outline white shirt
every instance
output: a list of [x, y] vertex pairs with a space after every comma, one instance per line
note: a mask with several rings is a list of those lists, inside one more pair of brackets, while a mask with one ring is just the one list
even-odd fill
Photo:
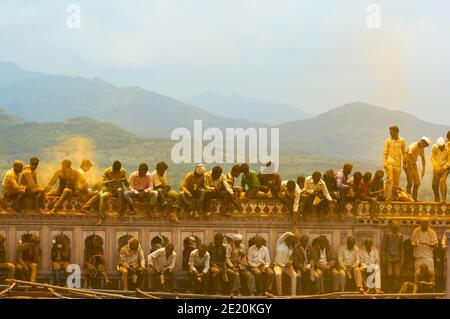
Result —
[[363, 267], [375, 264], [379, 264], [379, 253], [377, 249], [378, 248], [372, 247], [369, 254], [369, 251], [368, 253], [365, 247], [363, 247], [359, 250], [360, 258], [360, 263], [361, 263]]
[[305, 183], [304, 192], [307, 193], [311, 194], [315, 192], [315, 193], [322, 192], [324, 196], [328, 201], [332, 201], [332, 199], [325, 183], [322, 178], [316, 185], [313, 181], [313, 180], [312, 176], [308, 176], [305, 180]]
[[284, 267], [292, 261], [292, 256], [293, 250], [287, 246], [285, 242], [283, 240], [283, 242], [278, 245], [277, 244], [276, 255], [274, 261], [275, 264], [279, 266]]
[[174, 250], [171, 255], [168, 257], [166, 255], [166, 250], [164, 247], [159, 249], [148, 255], [148, 264], [152, 266], [158, 271], [163, 271], [168, 270], [173, 271], [173, 270], [175, 266], [176, 258], [176, 254]]
[[271, 260], [270, 258], [269, 251], [266, 246], [263, 245], [258, 249], [255, 244], [248, 249], [247, 256], [249, 266], [254, 267], [258, 267], [261, 263], [265, 265], [265, 267], [269, 267], [270, 265]]
[[322, 251], [320, 248], [320, 254], [318, 262], [320, 264], [326, 264], [327, 262], [326, 250], [325, 247]]
[[233, 190], [228, 183], [225, 175], [223, 174], [220, 175], [219, 178], [215, 179], [212, 178], [212, 171], [209, 171], [204, 174], [204, 176], [205, 188], [211, 191], [217, 189], [221, 189], [221, 187], [224, 187], [228, 193], [233, 194]]
[[195, 266], [196, 267], [203, 268], [202, 273], [207, 273], [209, 269], [210, 261], [210, 255], [208, 251], [206, 251], [203, 257], [200, 257], [199, 254], [198, 249], [194, 249], [190, 254], [189, 261], [189, 265], [191, 270], [196, 270]]
[[133, 252], [130, 248], [129, 244], [127, 244], [121, 248], [120, 253], [120, 261], [119, 263], [120, 265], [137, 267], [138, 266], [145, 268], [145, 262], [144, 253], [140, 245], [139, 245], [137, 250]]
[[[295, 183], [294, 198], [293, 208], [293, 212], [295, 213], [298, 211], [300, 196], [302, 192], [302, 191], [297, 183]], [[286, 180], [281, 183], [281, 192], [287, 192], [287, 183], [288, 181]]]

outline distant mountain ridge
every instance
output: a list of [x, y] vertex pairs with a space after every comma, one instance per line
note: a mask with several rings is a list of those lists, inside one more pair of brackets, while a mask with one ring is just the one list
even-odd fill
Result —
[[238, 120], [214, 115], [197, 107], [186, 104], [172, 98], [150, 91], [135, 87], [117, 87], [101, 80], [57, 75], [49, 75], [41, 73], [25, 71], [12, 63], [0, 63], [0, 106], [9, 112], [30, 121], [40, 121], [44, 122], [59, 121], [74, 117], [85, 116], [112, 123], [141, 136], [169, 138], [172, 130], [178, 127], [192, 128], [194, 120], [199, 119], [204, 121], [205, 126], [222, 128], [239, 126], [244, 127], [253, 127], [258, 125], [245, 120]]
[[408, 145], [416, 141], [423, 135], [428, 136], [434, 143], [439, 136], [445, 136], [450, 129], [450, 125], [441, 125], [425, 122], [408, 113], [397, 111], [391, 111], [381, 107], [360, 102], [353, 102], [331, 110], [311, 119], [289, 122], [280, 126], [280, 149], [295, 152], [303, 151], [330, 156], [336, 158], [381, 160], [384, 140], [389, 136], [388, 128], [394, 124], [400, 127], [400, 136], [406, 139]]
[[188, 103], [197, 106], [214, 114], [251, 121], [273, 125], [282, 123], [293, 120], [300, 120], [310, 118], [314, 116], [304, 112], [297, 108], [287, 104], [279, 103], [264, 102], [254, 98], [244, 97], [236, 94], [228, 96], [221, 95], [213, 92], [207, 92], [192, 97], [186, 101]]

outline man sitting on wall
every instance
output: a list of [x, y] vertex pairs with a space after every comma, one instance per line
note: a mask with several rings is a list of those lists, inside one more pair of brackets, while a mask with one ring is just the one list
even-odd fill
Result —
[[130, 275], [131, 277], [132, 284], [136, 284], [138, 288], [143, 289], [145, 274], [145, 260], [144, 253], [141, 247], [138, 239], [133, 237], [129, 240], [127, 244], [120, 249], [119, 270], [121, 274], [121, 282], [123, 290], [128, 290], [128, 281]]
[[45, 187], [43, 187], [38, 184], [37, 175], [36, 171], [39, 164], [39, 159], [36, 157], [32, 157], [29, 162], [29, 165], [24, 166], [24, 169], [22, 173], [21, 180], [21, 184], [25, 186], [26, 190], [26, 195], [29, 195], [33, 200], [33, 205], [32, 203], [33, 209], [37, 212], [41, 212], [41, 208], [43, 207], [45, 196]]
[[7, 271], [7, 278], [11, 280], [14, 276], [15, 272], [15, 266], [14, 264], [9, 262], [7, 258], [5, 243], [6, 239], [1, 233], [0, 235], [0, 270], [3, 271]]
[[338, 283], [339, 287], [338, 288], [341, 292], [345, 291], [346, 279], [350, 280], [354, 280], [357, 288], [359, 292], [364, 293], [362, 277], [362, 271], [359, 266], [360, 262], [359, 249], [356, 243], [356, 239], [353, 235], [349, 235], [347, 239], [345, 244], [341, 246], [338, 252], [338, 263], [339, 267], [338, 274]]
[[180, 187], [180, 197], [181, 201], [190, 214], [191, 215], [197, 218], [199, 217], [198, 210], [204, 209], [205, 189], [205, 182], [204, 175], [206, 171], [204, 164], [198, 164], [194, 170], [186, 174]]
[[254, 171], [249, 169], [249, 164], [245, 163], [241, 165], [241, 171], [243, 175], [241, 181], [241, 186], [246, 198], [264, 198], [266, 197], [265, 193], [260, 190], [260, 182], [257, 173]]
[[210, 171], [205, 173], [204, 177], [205, 181], [205, 188], [206, 192], [205, 197], [205, 206], [206, 216], [210, 218], [211, 210], [211, 203], [212, 199], [218, 199], [222, 202], [220, 206], [222, 214], [228, 215], [230, 205], [233, 201], [233, 196], [234, 194], [233, 190], [228, 183], [225, 176], [222, 172], [222, 168], [220, 166], [216, 166]]
[[[61, 196], [58, 200], [51, 211], [52, 215], [61, 208], [65, 200], [71, 200], [72, 196], [76, 195], [76, 188], [77, 182], [79, 178], [79, 174], [76, 170], [72, 169], [72, 161], [66, 159], [61, 162], [61, 168], [54, 174], [47, 187], [47, 196]], [[50, 191], [53, 186], [59, 180], [59, 186], [57, 190]]]
[[29, 241], [20, 243], [18, 247], [17, 259], [17, 263], [16, 267], [19, 278], [25, 278], [28, 280], [28, 277], [31, 282], [37, 282], [37, 275], [40, 263], [41, 255], [40, 243], [40, 239], [37, 235], [32, 235]]
[[[151, 214], [154, 210], [158, 196], [158, 192], [155, 190], [153, 190], [153, 181], [152, 174], [148, 170], [148, 165], [144, 163], [139, 165], [138, 170], [134, 172], [130, 175], [129, 182], [129, 191], [125, 192], [125, 196], [129, 198], [137, 198], [148, 202], [147, 204], [146, 211], [149, 216], [151, 216]], [[131, 199], [128, 200], [131, 201]]]
[[305, 179], [305, 186], [304, 190], [301, 195], [300, 204], [300, 213], [303, 214], [311, 212], [314, 207], [319, 214], [326, 212], [327, 204], [336, 202], [331, 198], [325, 183], [321, 178], [321, 173], [317, 171], [310, 176]]
[[159, 204], [164, 208], [169, 207], [169, 200], [172, 200], [172, 205], [170, 215], [170, 220], [173, 222], [179, 223], [176, 213], [179, 207], [179, 193], [170, 187], [166, 172], [169, 166], [164, 162], [158, 162], [156, 165], [156, 169], [152, 172], [153, 182], [153, 189], [159, 193], [157, 199]]
[[23, 202], [26, 190], [25, 186], [19, 183], [19, 176], [23, 170], [23, 162], [17, 160], [13, 164], [12, 168], [6, 172], [2, 185], [3, 187], [2, 191], [5, 198], [12, 199], [13, 201], [12, 207], [16, 212], [21, 213], [23, 208]]
[[274, 272], [270, 267], [271, 261], [269, 252], [268, 248], [264, 244], [264, 238], [258, 235], [254, 238], [254, 244], [249, 247], [247, 253], [247, 258], [250, 272], [255, 276], [256, 290], [256, 295], [263, 295], [272, 291], [272, 288], [274, 276]]
[[158, 289], [169, 292], [173, 291], [174, 277], [174, 271], [176, 260], [176, 254], [172, 243], [168, 243], [166, 246], [159, 249], [155, 251], [148, 255], [149, 275], [150, 275], [151, 285], [154, 289]]
[[51, 252], [51, 259], [52, 263], [51, 266], [53, 274], [53, 280], [55, 285], [59, 285], [63, 286], [65, 283], [62, 279], [65, 277], [67, 268], [70, 264], [70, 246], [68, 245], [67, 238], [63, 235], [56, 235], [55, 242], [52, 247]]
[[263, 170], [258, 175], [260, 183], [260, 190], [268, 196], [270, 191], [270, 197], [274, 198], [278, 198], [279, 196], [281, 185], [281, 177], [279, 173], [275, 171], [272, 162], [268, 162]]
[[293, 217], [294, 224], [298, 223], [298, 213], [300, 198], [302, 192], [300, 188], [297, 183], [292, 180], [287, 181], [283, 181], [281, 185], [281, 194], [280, 198], [283, 203], [289, 210]]
[[194, 293], [200, 292], [201, 293], [206, 293], [207, 289], [207, 275], [209, 270], [210, 264], [210, 255], [205, 244], [200, 244], [198, 248], [193, 250], [190, 254], [189, 261], [189, 271], [191, 279], [191, 283]]

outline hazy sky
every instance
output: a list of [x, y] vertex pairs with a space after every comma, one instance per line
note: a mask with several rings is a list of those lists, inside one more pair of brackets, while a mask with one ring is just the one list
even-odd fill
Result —
[[[1, 0], [0, 5], [0, 60], [14, 62], [26, 69], [49, 73], [98, 77], [118, 85], [137, 85], [181, 100], [208, 90], [224, 94], [239, 94], [269, 101], [290, 103], [308, 112], [318, 113], [355, 100], [410, 112], [426, 120], [450, 125], [450, 1], [437, 0], [375, 1], [233, 0], [53, 1], [35, 1]], [[81, 9], [81, 27], [73, 30], [67, 27], [67, 5], [77, 3]], [[381, 10], [380, 28], [371, 29], [367, 25], [369, 4], [376, 4]]]

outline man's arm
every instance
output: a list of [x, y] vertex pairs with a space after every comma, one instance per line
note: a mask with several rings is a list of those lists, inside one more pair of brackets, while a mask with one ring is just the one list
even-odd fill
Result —
[[52, 178], [48, 184], [47, 189], [51, 189], [53, 186], [57, 181], [60, 178], [61, 172], [59, 169], [53, 176]]
[[344, 184], [343, 178], [344, 180], [344, 176], [343, 172], [338, 172], [337, 177], [337, 185], [336, 185], [338, 189], [345, 190], [350, 189], [350, 186], [345, 183]]
[[180, 191], [184, 192], [189, 195], [191, 195], [191, 194], [187, 188], [189, 183], [188, 178], [189, 178], [189, 174], [190, 173], [186, 174], [180, 187]]
[[189, 263], [188, 261], [189, 267], [192, 271], [196, 272], [196, 270], [194, 262], [195, 254], [194, 256], [194, 252], [193, 250], [190, 254], [189, 259]]
[[150, 174], [146, 177], [148, 178], [147, 185], [148, 187], [143, 191], [147, 193], [153, 191], [153, 178], [151, 174]]
[[176, 259], [176, 254], [174, 250], [171, 257], [170, 256], [171, 260], [170, 263], [167, 268], [169, 271], [173, 271], [175, 267]]
[[265, 266], [266, 268], [270, 267], [271, 260], [270, 255], [268, 248], [264, 246], [265, 247], [264, 251], [265, 249]]
[[387, 164], [387, 163], [389, 152], [389, 141], [387, 138], [384, 143], [383, 160], [384, 167], [386, 170]]
[[341, 248], [339, 248], [338, 253], [338, 262], [339, 266], [343, 268], [344, 270], [346, 267], [343, 260], [343, 254], [344, 250], [341, 246]]
[[247, 251], [247, 258], [249, 266], [253, 267], [257, 267], [259, 266], [255, 261], [253, 258], [253, 254], [251, 254], [251, 246]]
[[295, 193], [293, 208], [293, 212], [296, 213], [298, 212], [299, 203], [300, 199], [301, 192], [298, 186], [296, 184]]
[[319, 182], [322, 184], [322, 192], [324, 196], [327, 200], [331, 202], [332, 201], [332, 197], [330, 195], [326, 185], [323, 181]]

